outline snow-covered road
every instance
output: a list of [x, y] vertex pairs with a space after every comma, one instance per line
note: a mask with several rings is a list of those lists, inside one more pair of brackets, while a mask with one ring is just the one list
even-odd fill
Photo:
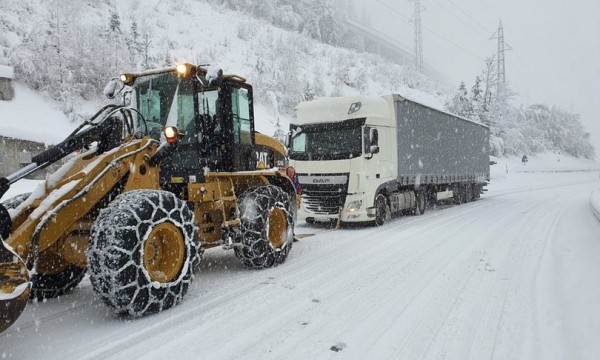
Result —
[[297, 242], [285, 265], [264, 271], [247, 271], [229, 251], [209, 250], [183, 304], [163, 313], [136, 320], [117, 320], [95, 296], [87, 280], [70, 295], [38, 304], [30, 304], [17, 323], [0, 336], [0, 357], [12, 359], [169, 359], [173, 358], [206, 359], [577, 359], [600, 359], [600, 286], [600, 223], [590, 211], [590, 193], [600, 187], [598, 172], [523, 173], [495, 181], [482, 199], [465, 205], [432, 207], [422, 216], [397, 218], [380, 228], [346, 228], [334, 231], [300, 224], [298, 233], [316, 233]]

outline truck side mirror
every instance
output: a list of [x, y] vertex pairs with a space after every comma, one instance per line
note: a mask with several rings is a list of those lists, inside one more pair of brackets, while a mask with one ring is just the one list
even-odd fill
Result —
[[371, 128], [369, 132], [369, 141], [370, 146], [369, 147], [369, 151], [371, 154], [375, 154], [379, 152], [378, 139], [378, 130], [374, 128]]

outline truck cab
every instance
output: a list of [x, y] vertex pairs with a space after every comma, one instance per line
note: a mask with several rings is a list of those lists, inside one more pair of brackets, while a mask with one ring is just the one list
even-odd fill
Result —
[[308, 222], [338, 220], [345, 222], [362, 222], [374, 220], [374, 203], [375, 193], [380, 185], [395, 178], [394, 167], [396, 163], [395, 151], [389, 151], [394, 145], [394, 108], [383, 97], [354, 96], [356, 97], [327, 98], [301, 103], [296, 107], [296, 117], [290, 126], [289, 158], [291, 166], [295, 168], [302, 190], [302, 205], [298, 215]]

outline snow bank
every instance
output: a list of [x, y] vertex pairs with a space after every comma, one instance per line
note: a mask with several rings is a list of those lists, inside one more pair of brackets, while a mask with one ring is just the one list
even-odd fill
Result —
[[25, 140], [41, 142], [47, 144], [55, 144], [63, 140], [78, 125], [69, 121], [67, 117], [60, 111], [57, 103], [43, 96], [18, 82], [14, 82], [15, 92], [15, 98], [11, 101], [0, 101], [0, 135]]
[[543, 153], [545, 154], [529, 155], [527, 163], [523, 164], [520, 157], [515, 156], [502, 158], [496, 158], [497, 164], [490, 166], [490, 173], [492, 181], [495, 179], [501, 179], [506, 178], [515, 173], [559, 173], [589, 171], [600, 171], [600, 164], [594, 161], [580, 158], [576, 158], [566, 155], [551, 153]]
[[590, 203], [594, 214], [600, 221], [600, 189], [593, 191], [590, 198]]

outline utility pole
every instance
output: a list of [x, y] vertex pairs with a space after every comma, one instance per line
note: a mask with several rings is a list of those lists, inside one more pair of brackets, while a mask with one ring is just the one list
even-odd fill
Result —
[[414, 11], [414, 57], [415, 67], [418, 72], [423, 72], [423, 59], [422, 38], [421, 15], [421, 7], [420, 0], [415, 0]]
[[498, 30], [491, 36], [490, 40], [494, 39], [498, 40], [497, 67], [497, 80], [498, 84], [502, 84], [506, 83], [505, 57], [505, 51], [512, 50], [511, 45], [506, 44], [504, 40], [503, 25], [500, 19]]

